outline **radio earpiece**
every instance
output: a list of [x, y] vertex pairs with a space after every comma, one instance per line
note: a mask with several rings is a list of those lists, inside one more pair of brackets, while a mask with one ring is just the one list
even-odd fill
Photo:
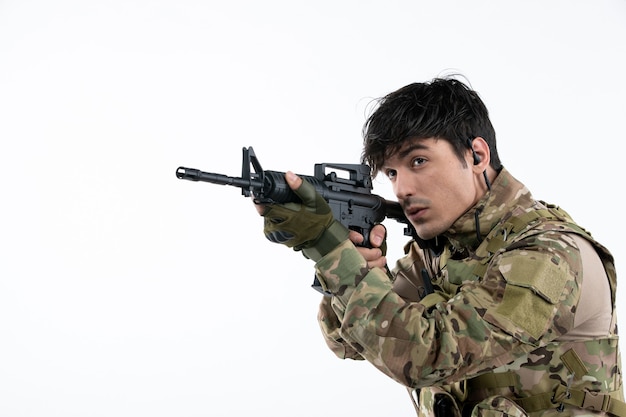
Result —
[[[467, 141], [469, 147], [472, 152], [473, 162], [474, 165], [478, 165], [481, 161], [481, 158], [478, 156], [473, 147], [472, 140], [468, 138]], [[491, 184], [487, 175], [487, 170], [483, 171], [483, 176], [488, 190], [491, 190]]]
[[469, 148], [471, 149], [472, 153], [473, 161], [474, 165], [478, 165], [481, 161], [481, 159], [477, 154], [474, 149], [472, 144], [472, 140], [468, 138], [467, 140]]

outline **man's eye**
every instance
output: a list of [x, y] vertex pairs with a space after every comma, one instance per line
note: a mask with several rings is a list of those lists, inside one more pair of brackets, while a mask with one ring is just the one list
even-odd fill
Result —
[[426, 159], [419, 157], [418, 157], [412, 160], [412, 166], [418, 166], [426, 162]]
[[387, 170], [386, 169], [385, 174], [389, 179], [393, 179], [396, 175], [396, 171], [394, 170]]

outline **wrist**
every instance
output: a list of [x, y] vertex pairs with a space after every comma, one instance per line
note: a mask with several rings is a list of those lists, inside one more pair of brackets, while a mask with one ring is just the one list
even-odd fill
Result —
[[317, 262], [343, 242], [348, 239], [349, 234], [349, 230], [338, 221], [333, 221], [329, 227], [325, 229], [325, 230], [315, 244], [311, 247], [302, 249], [303, 254], [308, 258], [316, 262]]

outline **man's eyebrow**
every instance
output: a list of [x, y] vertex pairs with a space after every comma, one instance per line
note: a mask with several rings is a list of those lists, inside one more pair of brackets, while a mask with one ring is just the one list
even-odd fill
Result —
[[422, 150], [430, 148], [421, 141], [413, 141], [412, 143], [403, 148], [398, 151], [398, 154], [400, 158], [404, 158], [412, 152], [417, 149]]
[[[403, 159], [411, 153], [416, 150], [428, 150], [430, 147], [422, 141], [418, 140], [415, 140], [410, 143], [404, 147], [397, 151], [397, 158]], [[387, 166], [387, 160], [385, 160], [381, 167], [380, 171], [384, 170]]]

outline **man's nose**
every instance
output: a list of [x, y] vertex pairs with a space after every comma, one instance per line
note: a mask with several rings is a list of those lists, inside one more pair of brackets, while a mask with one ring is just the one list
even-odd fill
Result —
[[414, 193], [414, 186], [413, 182], [409, 179], [407, 175], [402, 174], [401, 172], [397, 172], [396, 177], [394, 183], [394, 190], [396, 197], [400, 200], [404, 199], [413, 195]]

